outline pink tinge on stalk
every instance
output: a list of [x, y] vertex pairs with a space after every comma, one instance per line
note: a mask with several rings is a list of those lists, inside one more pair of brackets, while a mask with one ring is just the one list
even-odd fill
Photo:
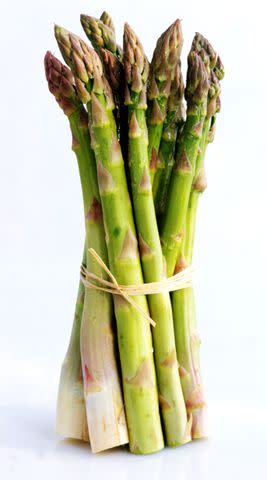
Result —
[[208, 427], [207, 422], [208, 424], [207, 415], [207, 408], [208, 407], [204, 406], [200, 409], [196, 410], [193, 414], [193, 420], [191, 434], [192, 435], [192, 439], [199, 439], [208, 437]]

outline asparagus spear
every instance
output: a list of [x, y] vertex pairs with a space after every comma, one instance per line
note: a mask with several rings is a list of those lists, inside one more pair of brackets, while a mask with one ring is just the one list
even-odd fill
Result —
[[[112, 111], [114, 106], [111, 90], [104, 76], [101, 63], [96, 53], [92, 50], [81, 40], [60, 27], [55, 27], [55, 33], [60, 49], [64, 57], [76, 76], [76, 85], [84, 101], [86, 96], [92, 145], [95, 153], [99, 187], [103, 212], [108, 251], [110, 270], [116, 278], [119, 284], [142, 284], [143, 280], [132, 212], [120, 146], [117, 139], [116, 128]], [[125, 404], [130, 441], [130, 450], [135, 453], [150, 453], [163, 448], [163, 440], [159, 414], [158, 400], [153, 359], [150, 327], [145, 318], [132, 306], [127, 303], [123, 298], [116, 296], [115, 300], [115, 311], [117, 322], [119, 348], [122, 371]], [[147, 305], [145, 296], [140, 296], [135, 298], [137, 304], [147, 311]]]
[[[145, 282], [152, 282], [162, 280], [164, 273], [164, 268], [160, 242], [149, 174], [149, 166], [147, 148], [147, 131], [145, 113], [146, 107], [146, 88], [149, 65], [144, 53], [142, 45], [129, 25], [125, 23], [124, 34], [124, 64], [127, 89], [126, 103], [128, 107], [128, 158], [131, 177], [132, 193], [136, 225], [139, 235], [139, 246]], [[164, 293], [157, 295], [149, 295], [148, 300], [151, 314], [157, 325], [153, 330], [153, 342], [161, 410], [165, 431], [167, 445], [172, 446], [184, 443], [191, 439], [187, 434], [187, 415], [177, 366], [177, 362], [171, 303], [169, 293]]]
[[167, 201], [166, 211], [162, 223], [161, 237], [162, 245], [162, 250], [166, 261], [167, 271], [167, 275], [171, 276], [174, 272], [176, 261], [180, 254], [183, 235], [183, 231], [192, 183], [195, 173], [195, 168], [199, 145], [204, 121], [207, 109], [207, 98], [209, 85], [207, 72], [203, 62], [199, 54], [191, 48], [188, 58], [187, 82], [185, 94], [187, 102], [187, 118], [180, 137], [176, 157], [176, 163], [172, 175]]
[[171, 84], [170, 95], [167, 106], [167, 114], [164, 122], [158, 157], [157, 169], [153, 185], [153, 193], [155, 206], [158, 217], [164, 213], [169, 184], [174, 163], [175, 146], [176, 140], [179, 136], [183, 127], [185, 120], [184, 91], [184, 86], [181, 68], [181, 62], [179, 61], [176, 69], [174, 78]]
[[176, 20], [161, 36], [158, 40], [154, 51], [150, 68], [148, 91], [148, 109], [147, 113], [148, 133], [149, 144], [148, 147], [148, 156], [150, 164], [150, 173], [152, 187], [157, 166], [157, 158], [166, 110], [167, 102], [170, 92], [170, 87], [177, 64], [179, 60], [183, 42], [180, 20]]
[[[93, 453], [99, 451], [126, 443], [128, 439], [119, 379], [115, 357], [112, 327], [112, 303], [110, 295], [99, 291], [86, 289], [85, 294], [80, 337], [80, 343], [84, 384], [84, 390], [86, 410], [91, 446]], [[73, 137], [73, 149], [77, 158], [83, 194], [86, 232], [86, 265], [91, 272], [99, 276], [104, 273], [88, 253], [88, 247], [93, 247], [106, 262], [107, 257], [103, 224], [97, 180], [94, 155], [90, 145], [87, 114], [77, 95], [74, 83], [74, 78], [70, 70], [48, 52], [45, 58], [45, 66], [50, 90], [54, 95], [68, 117]]]
[[[202, 135], [199, 146], [198, 157], [197, 155], [195, 174], [189, 201], [190, 207], [187, 212], [187, 213], [191, 219], [192, 217], [190, 210], [193, 202], [194, 204], [197, 197], [197, 202], [198, 202], [199, 194], [198, 190], [199, 184], [202, 184], [202, 176], [204, 179], [204, 162], [207, 145], [212, 142], [214, 137], [215, 131], [215, 127], [216, 115], [220, 108], [219, 97], [221, 89], [220, 88], [220, 84], [213, 70], [210, 74], [210, 84], [208, 96], [207, 113], [206, 117], [203, 124], [203, 130]], [[190, 242], [192, 249], [194, 241]], [[196, 190], [197, 192], [196, 198], [194, 194]], [[195, 224], [195, 217], [193, 220], [193, 224]], [[192, 257], [192, 251], [189, 256]], [[186, 237], [187, 235], [187, 227], [186, 230]]]
[[[173, 307], [174, 321], [176, 332], [176, 340], [177, 352], [180, 368], [181, 380], [188, 414], [192, 414], [193, 418], [192, 429], [192, 438], [201, 438], [207, 436], [207, 410], [200, 370], [199, 349], [200, 343], [198, 339], [196, 319], [194, 293], [193, 288], [189, 288], [182, 291], [173, 293]], [[210, 75], [210, 83], [208, 99], [207, 113], [204, 124], [202, 137], [200, 143], [200, 147], [196, 163], [196, 170], [189, 201], [186, 219], [185, 235], [181, 254], [177, 261], [176, 272], [180, 271], [192, 262], [196, 220], [197, 209], [199, 197], [206, 187], [206, 180], [204, 168], [204, 158], [207, 144], [214, 135], [214, 122], [215, 116], [219, 108], [219, 102], [220, 86], [215, 71], [220, 79], [223, 77], [223, 68], [219, 57], [216, 62], [209, 61]], [[213, 50], [205, 38], [206, 47], [205, 52]]]
[[[203, 123], [202, 135], [200, 140], [198, 153], [196, 163], [195, 173], [190, 196], [190, 208], [188, 208], [187, 214], [190, 219], [191, 226], [184, 230], [193, 233], [193, 226], [196, 223], [195, 218], [196, 210], [194, 207], [195, 215], [192, 214], [191, 207], [199, 197], [199, 188], [204, 180], [205, 176], [204, 171], [204, 161], [207, 144], [212, 142], [215, 135], [216, 115], [220, 109], [220, 92], [221, 90], [219, 80], [223, 79], [224, 75], [224, 68], [220, 58], [206, 38], [199, 33], [196, 33], [191, 47], [200, 54], [205, 66], [207, 73], [209, 76], [209, 85], [206, 116]], [[194, 234], [193, 237], [189, 243], [193, 249], [193, 242]], [[190, 258], [192, 258], [192, 251], [190, 251]], [[197, 195], [193, 195], [196, 189]], [[179, 265], [179, 256], [177, 262]]]
[[[57, 402], [57, 410], [56, 429], [59, 434], [65, 437], [88, 441], [89, 440], [85, 406], [80, 349], [80, 331], [84, 302], [84, 297], [85, 293], [83, 284], [80, 280], [77, 297], [73, 325], [69, 344], [65, 358], [61, 368]], [[68, 99], [68, 91], [64, 85], [64, 80], [60, 86], [56, 79], [58, 70], [60, 66], [56, 59], [48, 52], [45, 57], [45, 71], [49, 89], [51, 93], [55, 96], [60, 106], [68, 117], [73, 113], [73, 108], [76, 108], [72, 101]], [[83, 261], [86, 265], [85, 250], [84, 248]], [[65, 89], [67, 92], [67, 97], [65, 94]]]

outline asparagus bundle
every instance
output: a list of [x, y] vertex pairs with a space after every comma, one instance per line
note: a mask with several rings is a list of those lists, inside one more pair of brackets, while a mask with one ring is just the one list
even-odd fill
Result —
[[[99, 19], [81, 14], [82, 26], [93, 47], [89, 47], [82, 39], [59, 26], [55, 26], [55, 37], [67, 67], [48, 52], [45, 58], [45, 69], [49, 88], [69, 120], [73, 141], [72, 147], [77, 157], [83, 196], [86, 235], [82, 271], [70, 344], [61, 371], [57, 411], [57, 430], [61, 435], [90, 441], [92, 451], [97, 452], [129, 442], [131, 452], [144, 454], [158, 451], [165, 445], [176, 446], [207, 435], [206, 408], [200, 371], [194, 296], [193, 288], [188, 285], [186, 266], [191, 265], [193, 253], [197, 207], [200, 194], [205, 188], [204, 160], [207, 144], [213, 140], [217, 113], [220, 109], [220, 82], [224, 73], [220, 59], [206, 39], [200, 34], [195, 34], [189, 56], [185, 88], [182, 77], [180, 56], [183, 40], [180, 20], [176, 21], [159, 37], [150, 65], [140, 41], [130, 26], [125, 24], [122, 50], [117, 44], [114, 23], [106, 11]], [[169, 296], [169, 286], [177, 277], [169, 279], [174, 274], [184, 279], [184, 287]], [[155, 293], [155, 285], [162, 287], [162, 293]]]
[[[99, 188], [106, 231], [106, 240], [109, 257], [110, 268], [119, 283], [126, 284], [139, 284], [143, 281], [130, 199], [128, 192], [123, 160], [117, 137], [117, 131], [112, 111], [114, 107], [112, 93], [103, 72], [102, 65], [96, 52], [92, 50], [80, 39], [60, 27], [55, 27], [56, 38], [63, 56], [75, 74], [77, 87], [81, 99], [87, 103], [87, 107], [91, 132], [91, 143], [95, 153]], [[152, 353], [152, 346], [151, 335], [148, 323], [130, 306], [123, 299], [115, 297], [115, 311], [117, 322], [119, 347], [130, 444], [131, 450], [138, 453], [149, 453], [163, 448], [163, 441], [159, 413], [155, 374]], [[139, 296], [137, 301], [143, 309], [147, 310], [146, 298]]]

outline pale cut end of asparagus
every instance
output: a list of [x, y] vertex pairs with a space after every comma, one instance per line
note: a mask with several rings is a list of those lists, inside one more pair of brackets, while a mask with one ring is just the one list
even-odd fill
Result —
[[89, 438], [86, 413], [84, 398], [83, 380], [80, 360], [78, 365], [73, 362], [73, 358], [69, 359], [67, 356], [61, 368], [61, 372], [59, 385], [57, 403], [56, 426], [56, 432], [65, 438], [70, 438], [89, 442]]
[[[91, 448], [93, 453], [96, 453], [128, 443], [128, 435], [121, 388], [115, 356], [113, 333], [111, 321], [112, 317], [111, 299], [105, 294], [87, 291], [85, 294], [85, 298], [82, 323], [81, 328], [81, 340], [80, 345], [82, 361], [84, 388], [84, 395]], [[102, 317], [98, 318], [100, 308], [102, 312]], [[98, 216], [100, 207], [98, 204], [97, 208]], [[90, 328], [91, 322], [94, 322], [94, 326]], [[88, 320], [91, 315], [91, 321], [89, 325]]]
[[[90, 394], [86, 399], [86, 409], [89, 427], [93, 425], [94, 436], [92, 436], [91, 447], [93, 453], [96, 453], [119, 446], [124, 445], [129, 443], [125, 416], [123, 406], [120, 412], [119, 410], [116, 417], [114, 414], [114, 393], [112, 385], [108, 385], [100, 392], [96, 392], [96, 394]], [[99, 417], [99, 412], [101, 411], [105, 412], [105, 417]], [[121, 398], [117, 405], [121, 404]]]
[[192, 439], [197, 439], [206, 438], [209, 436], [208, 421], [207, 409], [206, 405], [202, 407], [197, 409], [193, 412], [193, 418], [192, 427], [191, 431]]

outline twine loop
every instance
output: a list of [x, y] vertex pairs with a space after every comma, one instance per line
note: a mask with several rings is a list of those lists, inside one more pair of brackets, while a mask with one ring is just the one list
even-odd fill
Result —
[[156, 325], [155, 321], [148, 315], [146, 311], [137, 304], [131, 297], [143, 295], [159, 294], [165, 292], [171, 292], [190, 287], [192, 285], [193, 267], [189, 266], [178, 273], [170, 277], [157, 282], [145, 283], [137, 285], [120, 285], [107, 266], [93, 248], [89, 248], [89, 252], [94, 258], [100, 266], [107, 274], [111, 280], [111, 281], [106, 280], [88, 271], [84, 265], [81, 266], [81, 279], [85, 287], [110, 293], [113, 295], [120, 295], [140, 313], [152, 326]]

